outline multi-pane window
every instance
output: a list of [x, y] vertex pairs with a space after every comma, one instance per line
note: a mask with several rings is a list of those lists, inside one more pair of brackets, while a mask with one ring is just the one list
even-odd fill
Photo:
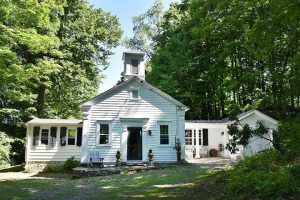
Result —
[[48, 145], [49, 131], [48, 129], [42, 129], [41, 134], [41, 144], [43, 144]]
[[185, 144], [188, 145], [192, 145], [192, 133], [193, 133], [191, 129], [187, 129], [186, 131], [185, 129]]
[[160, 144], [169, 144], [169, 126], [167, 125], [160, 125]]
[[136, 59], [132, 59], [131, 62], [132, 70], [132, 74], [138, 74], [138, 60]]
[[203, 144], [202, 143], [202, 140], [201, 131], [200, 129], [198, 133], [199, 135], [199, 145]]
[[76, 130], [74, 129], [68, 129], [68, 145], [75, 145]]
[[107, 124], [100, 124], [100, 135], [99, 144], [108, 144], [109, 142], [109, 125]]
[[192, 145], [196, 145], [196, 130], [194, 130], [194, 138], [193, 136], [194, 140], [194, 144]]

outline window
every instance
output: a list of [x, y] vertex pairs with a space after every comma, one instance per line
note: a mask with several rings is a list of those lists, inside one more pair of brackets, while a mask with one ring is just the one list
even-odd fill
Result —
[[196, 145], [196, 130], [194, 130], [194, 138], [193, 136], [194, 140], [194, 144], [192, 145]]
[[41, 136], [41, 144], [49, 145], [48, 144], [49, 130], [47, 129], [42, 129]]
[[131, 98], [134, 99], [138, 99], [139, 97], [139, 95], [138, 90], [132, 90], [131, 93]]
[[75, 145], [75, 141], [76, 133], [75, 129], [68, 129], [68, 145]]
[[203, 129], [203, 146], [208, 146], [208, 129]]
[[167, 125], [160, 125], [160, 144], [169, 144], [169, 126]]
[[100, 124], [100, 135], [99, 144], [108, 144], [109, 142], [109, 124]]
[[191, 129], [187, 129], [186, 131], [185, 129], [185, 144], [188, 145], [192, 145], [192, 130]]
[[138, 74], [138, 60], [136, 59], [132, 59], [131, 62], [132, 70], [132, 74]]
[[199, 130], [199, 145], [203, 144], [202, 143], [202, 141], [200, 140], [202, 140], [201, 136], [202, 138], [201, 134], [201, 130]]

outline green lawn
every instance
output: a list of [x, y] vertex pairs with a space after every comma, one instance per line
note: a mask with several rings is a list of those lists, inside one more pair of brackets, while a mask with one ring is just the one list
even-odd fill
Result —
[[196, 166], [189, 165], [175, 166], [164, 169], [146, 171], [133, 174], [124, 174], [101, 177], [97, 177], [78, 179], [73, 180], [69, 177], [64, 177], [56, 176], [56, 178], [46, 179], [32, 179], [8, 181], [4, 181], [0, 182], [0, 193], [1, 199], [23, 199], [27, 197], [31, 197], [28, 199], [123, 199], [142, 198], [151, 199], [164, 198], [187, 199], [203, 199], [214, 198], [216, 190], [210, 186], [206, 187], [206, 182], [209, 178], [212, 172], [206, 169], [202, 169]]

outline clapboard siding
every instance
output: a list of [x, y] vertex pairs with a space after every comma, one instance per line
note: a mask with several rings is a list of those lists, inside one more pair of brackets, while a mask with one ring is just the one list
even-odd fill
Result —
[[[54, 146], [40, 144], [36, 146], [33, 145], [33, 127], [37, 126], [41, 128], [57, 127], [57, 137], [59, 140], [60, 136], [60, 129], [61, 125], [50, 124], [30, 124], [32, 125], [27, 125], [27, 135], [26, 156], [26, 162], [40, 161], [44, 162], [53, 161], [64, 161], [73, 156], [76, 158], [74, 159], [80, 160], [81, 158], [81, 147], [74, 145], [72, 145], [60, 146], [59, 141], [58, 139], [57, 142]], [[75, 129], [81, 126], [75, 125], [63, 125], [63, 127], [73, 128]]]
[[[89, 127], [87, 144], [88, 146], [86, 155], [94, 151], [99, 151], [105, 162], [114, 162], [116, 151], [121, 150], [122, 156], [122, 160], [126, 161], [127, 148], [124, 148], [124, 144], [121, 144], [125, 136], [126, 128], [131, 125], [122, 122], [122, 118], [148, 118], [148, 120], [145, 124], [137, 125], [143, 127], [142, 139], [143, 145], [143, 161], [147, 161], [147, 155], [150, 148], [153, 150], [154, 160], [160, 162], [172, 162], [176, 161], [176, 152], [174, 148], [176, 132], [182, 125], [182, 130], [180, 134], [184, 135], [184, 111], [180, 124], [177, 124], [179, 111], [177, 109], [175, 104], [164, 98], [147, 88], [142, 84], [138, 82], [134, 82], [108, 97], [92, 106], [89, 111], [87, 122]], [[111, 127], [111, 141], [109, 146], [103, 146], [97, 145], [97, 124], [100, 121], [110, 121]], [[159, 122], [169, 122], [169, 145], [160, 145]], [[138, 102], [131, 99], [131, 88], [138, 89], [140, 98]], [[147, 132], [149, 130], [153, 131], [150, 137]], [[87, 155], [82, 161], [86, 162]], [[126, 137], [124, 141], [127, 142]]]

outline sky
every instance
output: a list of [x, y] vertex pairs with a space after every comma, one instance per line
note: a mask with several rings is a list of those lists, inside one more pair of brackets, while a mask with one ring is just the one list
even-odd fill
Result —
[[[122, 39], [132, 36], [133, 32], [132, 31], [133, 26], [132, 21], [132, 17], [145, 13], [153, 4], [155, 0], [89, 0], [89, 3], [95, 7], [93, 8], [101, 8], [105, 11], [110, 12], [118, 17], [123, 31]], [[114, 53], [109, 60], [110, 63], [108, 68], [101, 73], [105, 76], [101, 80], [100, 86], [98, 92], [101, 93], [109, 89], [115, 85], [120, 78], [120, 75], [123, 70], [122, 53], [127, 49], [120, 45], [112, 50]], [[169, 4], [175, 0], [161, 0], [164, 4], [164, 9], [167, 9]]]

